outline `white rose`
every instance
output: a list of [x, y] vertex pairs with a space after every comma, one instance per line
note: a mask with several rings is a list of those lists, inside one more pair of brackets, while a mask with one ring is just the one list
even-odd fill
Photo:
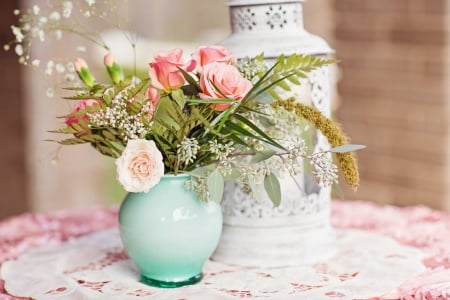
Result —
[[122, 154], [116, 161], [117, 175], [117, 179], [127, 192], [147, 192], [154, 186], [159, 183], [160, 179], [164, 174], [164, 166], [162, 154], [158, 149], [153, 141], [140, 139], [136, 140], [129, 140], [127, 145]]

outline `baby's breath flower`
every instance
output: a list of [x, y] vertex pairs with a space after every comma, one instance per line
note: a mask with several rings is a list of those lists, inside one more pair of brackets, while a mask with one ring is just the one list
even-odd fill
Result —
[[38, 30], [37, 33], [40, 41], [43, 42], [45, 41], [45, 34], [43, 30], [41, 29], [42, 30]]
[[94, 5], [96, 1], [94, 0], [85, 0], [86, 2], [89, 6], [93, 6]]
[[15, 9], [13, 12], [13, 14], [17, 16], [18, 15], [20, 14], [20, 10], [19, 9]]
[[66, 65], [67, 71], [70, 72], [75, 72], [75, 66], [73, 62], [68, 62]]
[[24, 37], [23, 33], [22, 32], [21, 28], [20, 28], [16, 26], [11, 26], [12, 32], [14, 35], [17, 42], [21, 43], [23, 41]]
[[22, 56], [24, 52], [23, 50], [23, 46], [21, 44], [17, 44], [15, 47], [15, 51], [18, 56]]
[[10, 49], [10, 45], [6, 44], [3, 46], [4, 51], [8, 51]]
[[59, 21], [61, 18], [61, 16], [59, 12], [55, 11], [54, 11], [49, 15], [49, 19], [52, 21]]
[[55, 30], [55, 35], [57, 40], [61, 40], [62, 38], [62, 36], [63, 34], [61, 30]]
[[54, 63], [51, 59], [50, 61], [48, 61], [46, 66], [45, 75], [50, 76], [53, 74]]
[[70, 73], [67, 73], [64, 78], [66, 78], [64, 79], [68, 82], [71, 82], [75, 80], [75, 78], [76, 78], [74, 74]]
[[96, 127], [109, 127], [118, 129], [121, 133], [124, 140], [133, 139], [138, 139], [143, 138], [146, 134], [148, 129], [143, 121], [144, 118], [149, 115], [150, 111], [149, 105], [143, 104], [140, 111], [136, 113], [129, 113], [127, 109], [130, 102], [134, 101], [134, 99], [129, 99], [127, 92], [127, 88], [115, 95], [110, 106], [109, 106], [104, 110], [92, 114], [88, 114], [91, 124]]
[[32, 66], [35, 67], [39, 67], [40, 63], [40, 60], [38, 59], [34, 59], [32, 62]]
[[40, 7], [37, 5], [33, 5], [32, 10], [33, 14], [35, 15], [39, 15], [40, 11]]
[[53, 88], [48, 88], [46, 92], [46, 94], [48, 98], [52, 98], [54, 96], [54, 92]]
[[78, 46], [76, 49], [76, 51], [81, 53], [86, 52], [86, 47], [82, 46]]
[[63, 1], [62, 4], [63, 9], [63, 13], [62, 13], [64, 18], [70, 18], [71, 14], [72, 14], [73, 4], [71, 1]]
[[56, 63], [55, 69], [58, 73], [62, 73], [65, 72], [65, 68], [63, 64], [59, 63], [57, 65]]

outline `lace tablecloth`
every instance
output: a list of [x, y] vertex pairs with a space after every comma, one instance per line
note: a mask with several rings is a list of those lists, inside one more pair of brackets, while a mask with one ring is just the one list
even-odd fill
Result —
[[[328, 298], [349, 299], [350, 295], [338, 291], [340, 287], [351, 286], [355, 295], [367, 299], [450, 299], [450, 215], [422, 207], [400, 208], [388, 206], [379, 206], [364, 202], [333, 202], [332, 222], [338, 230], [338, 238], [341, 248], [350, 251], [328, 263], [294, 269], [251, 270], [227, 267], [213, 262], [208, 262], [205, 267], [206, 277], [200, 285], [181, 290], [161, 290], [147, 287], [143, 285], [128, 289], [130, 299], [204, 299], [204, 290], [214, 291], [216, 299], [258, 298], [265, 299], [315, 299], [318, 294], [323, 295], [327, 293], [326, 288], [332, 282], [335, 288], [328, 291]], [[71, 250], [83, 243], [85, 247], [97, 239], [104, 239], [103, 246], [114, 250], [107, 252], [99, 252], [105, 257], [99, 257], [101, 269], [110, 268], [107, 273], [124, 279], [123, 286], [117, 285], [117, 281], [90, 282], [89, 278], [96, 265], [88, 264], [67, 270], [71, 262], [64, 261], [64, 273], [75, 278], [81, 274], [85, 277], [74, 284], [86, 287], [95, 294], [65, 298], [69, 299], [90, 299], [101, 292], [113, 294], [114, 290], [124, 289], [124, 285], [135, 284], [136, 271], [129, 262], [118, 242], [116, 228], [117, 209], [98, 208], [87, 212], [63, 212], [52, 215], [24, 215], [0, 222], [0, 264], [8, 260], [18, 257], [15, 266], [19, 263], [26, 263], [29, 256], [36, 258], [36, 253], [41, 253], [43, 261], [34, 263], [35, 268], [43, 268], [48, 263], [49, 268], [53, 268], [59, 264], [47, 262], [46, 249], [56, 248], [42, 248], [27, 251], [41, 245], [58, 245], [59, 249]], [[386, 274], [384, 281], [389, 281], [390, 276], [400, 278], [410, 278], [402, 282], [392, 282], [389, 293], [380, 294], [381, 286], [377, 294], [367, 293], [375, 290], [380, 282], [372, 281], [356, 270], [352, 272], [352, 253], [360, 258], [366, 256], [365, 271]], [[0, 280], [0, 299], [21, 299], [9, 295], [5, 289], [4, 282]], [[418, 255], [422, 255], [421, 261], [428, 269], [420, 270], [416, 262], [420, 261]], [[392, 255], [376, 255], [380, 249], [392, 251]], [[12, 282], [7, 281], [6, 287], [16, 288], [20, 281]], [[54, 296], [64, 294], [64, 290], [53, 290]], [[410, 259], [409, 263], [400, 267], [395, 264]], [[58, 272], [42, 271], [47, 277]], [[125, 299], [124, 297], [114, 298], [109, 296], [101, 299]], [[326, 282], [321, 286], [312, 283], [320, 281]], [[97, 233], [80, 238], [76, 238], [93, 232]], [[91, 251], [98, 251], [99, 247], [91, 247]], [[417, 249], [411, 249], [400, 245], [412, 246]], [[345, 266], [346, 270], [339, 270], [340, 266]], [[227, 287], [220, 290], [225, 281]], [[251, 286], [252, 281], [259, 286]], [[354, 231], [349, 229], [357, 229], [365, 231]], [[3, 272], [7, 267], [10, 263], [6, 263]], [[40, 287], [29, 283], [34, 288]], [[299, 295], [310, 295], [307, 298]], [[90, 253], [94, 256], [100, 254]]]

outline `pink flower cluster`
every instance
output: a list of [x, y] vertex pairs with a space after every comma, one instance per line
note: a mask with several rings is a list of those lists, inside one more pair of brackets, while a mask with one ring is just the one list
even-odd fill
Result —
[[[167, 92], [178, 89], [185, 85], [186, 81], [181, 70], [187, 72], [191, 72], [195, 70], [199, 78], [201, 91], [199, 95], [200, 99], [221, 99], [226, 98], [238, 101], [242, 100], [251, 88], [252, 86], [251, 82], [243, 77], [234, 65], [237, 61], [228, 50], [220, 46], [202, 46], [192, 55], [192, 59], [186, 63], [183, 59], [183, 53], [181, 49], [177, 49], [167, 52], [162, 52], [155, 56], [154, 61], [150, 63], [149, 75], [151, 80], [151, 85], [146, 95], [154, 106], [158, 103], [160, 96], [160, 91]], [[218, 111], [223, 111], [229, 107], [231, 103], [211, 104], [212, 108]]]

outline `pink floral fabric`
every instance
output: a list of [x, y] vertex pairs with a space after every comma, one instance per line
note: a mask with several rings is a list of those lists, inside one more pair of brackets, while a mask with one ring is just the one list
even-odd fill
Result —
[[[393, 238], [403, 244], [418, 248], [424, 252], [423, 263], [428, 267], [427, 271], [420, 275], [409, 279], [400, 286], [382, 297], [371, 299], [399, 299], [404, 300], [427, 299], [450, 299], [450, 214], [437, 211], [421, 206], [402, 208], [391, 206], [384, 206], [361, 201], [355, 202], [334, 201], [332, 205], [332, 223], [336, 228], [349, 229], [359, 229], [377, 233]], [[94, 208], [88, 211], [65, 211], [47, 215], [37, 214], [26, 214], [10, 218], [0, 222], [0, 263], [14, 258], [34, 247], [45, 245], [58, 244], [66, 241], [92, 232], [117, 226], [117, 208]], [[29, 299], [10, 296], [4, 288], [3, 283], [0, 279], [0, 300], [21, 299]]]

